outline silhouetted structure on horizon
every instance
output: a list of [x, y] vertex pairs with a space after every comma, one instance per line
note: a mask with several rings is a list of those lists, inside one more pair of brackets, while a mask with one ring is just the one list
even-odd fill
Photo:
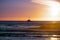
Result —
[[30, 18], [29, 20], [28, 18], [27, 22], [31, 22]]

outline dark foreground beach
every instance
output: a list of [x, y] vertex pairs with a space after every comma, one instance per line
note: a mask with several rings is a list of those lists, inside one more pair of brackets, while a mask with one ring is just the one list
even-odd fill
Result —
[[60, 21], [28, 21], [30, 22], [26, 21], [0, 21], [0, 40], [60, 40]]

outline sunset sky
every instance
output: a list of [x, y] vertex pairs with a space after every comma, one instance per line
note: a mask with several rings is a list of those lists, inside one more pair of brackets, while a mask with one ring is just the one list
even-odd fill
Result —
[[[28, 18], [32, 20], [60, 20], [60, 14], [59, 14], [60, 13], [60, 0], [0, 0], [0, 20], [27, 20]], [[30, 17], [30, 18], [29, 17]]]

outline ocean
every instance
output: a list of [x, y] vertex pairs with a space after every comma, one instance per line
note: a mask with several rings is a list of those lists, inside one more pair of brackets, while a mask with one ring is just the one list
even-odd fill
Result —
[[58, 21], [0, 21], [0, 40], [60, 40], [60, 22]]

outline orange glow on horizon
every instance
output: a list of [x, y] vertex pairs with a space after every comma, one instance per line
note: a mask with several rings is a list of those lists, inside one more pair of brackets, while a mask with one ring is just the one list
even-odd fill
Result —
[[[49, 20], [49, 21], [59, 21], [60, 20], [58, 15], [59, 15], [59, 12], [60, 12], [60, 3], [58, 3], [57, 1], [54, 1], [54, 0], [46, 0], [44, 1], [44, 0], [35, 0], [35, 1], [33, 0], [32, 2], [39, 3], [39, 4], [43, 4], [45, 5], [48, 6], [47, 14], [46, 15], [48, 15], [48, 16], [45, 16], [45, 18], [43, 18], [43, 20]], [[48, 14], [49, 14], [49, 15]]]

